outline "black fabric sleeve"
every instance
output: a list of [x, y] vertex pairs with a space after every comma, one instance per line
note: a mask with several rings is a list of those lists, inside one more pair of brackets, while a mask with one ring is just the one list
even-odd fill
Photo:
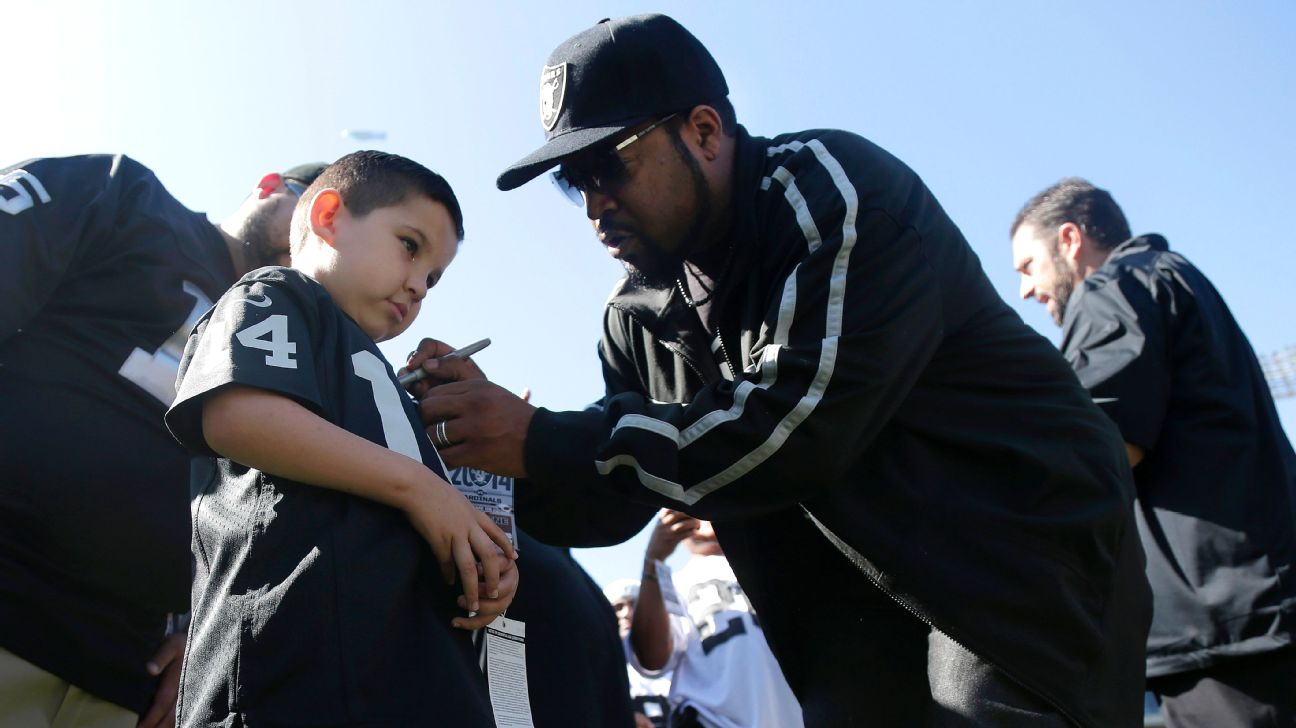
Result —
[[1119, 270], [1114, 277], [1094, 280], [1070, 303], [1076, 308], [1067, 318], [1062, 347], [1064, 355], [1096, 402], [1117, 424], [1125, 441], [1148, 451], [1155, 448], [1168, 405], [1171, 381], [1168, 355], [1166, 306], [1171, 306], [1172, 292], [1140, 271]]
[[65, 158], [31, 160], [0, 171], [0, 344], [21, 329], [45, 306], [73, 264], [84, 254], [103, 255], [93, 246], [107, 238], [117, 218], [131, 213], [132, 192], [157, 184], [151, 171], [125, 156], [91, 155]]
[[205, 396], [226, 385], [240, 384], [277, 393], [291, 398], [318, 413], [321, 409], [321, 393], [313, 355], [319, 324], [309, 292], [285, 279], [265, 278], [265, 270], [257, 272], [264, 278], [241, 281], [228, 291], [195, 328], [187, 344], [177, 380], [177, 398], [164, 418], [172, 433], [183, 445], [198, 454], [214, 456], [201, 433], [202, 403]]
[[[516, 492], [519, 525], [545, 544], [570, 547], [599, 547], [622, 543], [637, 534], [657, 514], [656, 506], [631, 501], [606, 486], [595, 469], [596, 446], [604, 437], [601, 399], [584, 410], [576, 412], [553, 412], [542, 408], [537, 410], [527, 434], [525, 458], [535, 477], [518, 481]], [[604, 363], [605, 384], [610, 392], [624, 391], [625, 386], [616, 370], [608, 365], [601, 345], [600, 356]], [[551, 457], [554, 452], [564, 452], [564, 458]]]

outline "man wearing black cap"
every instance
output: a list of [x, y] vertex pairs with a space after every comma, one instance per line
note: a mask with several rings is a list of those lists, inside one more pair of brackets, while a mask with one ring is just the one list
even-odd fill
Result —
[[[518, 486], [520, 520], [538, 538], [585, 545], [626, 538], [662, 504], [711, 521], [810, 725], [1141, 726], [1143, 644], [1151, 607], [1131, 512], [1132, 486], [1121, 440], [1049, 343], [1024, 325], [996, 294], [967, 243], [917, 176], [894, 157], [854, 134], [824, 129], [758, 139], [736, 125], [723, 75], [705, 48], [671, 18], [648, 14], [601, 23], [559, 45], [542, 72], [541, 121], [548, 143], [501, 174], [498, 187], [511, 190], [557, 164], [555, 180], [583, 206], [601, 242], [628, 270], [607, 303], [601, 346], [607, 394], [598, 406], [577, 413], [535, 409], [459, 364], [428, 365], [449, 380], [423, 402], [423, 417], [458, 445], [442, 451], [447, 461], [530, 478]], [[412, 364], [449, 348], [431, 341]]]
[[184, 632], [169, 615], [188, 611], [190, 571], [189, 458], [164, 428], [162, 415], [172, 399], [179, 358], [192, 324], [247, 270], [287, 260], [289, 223], [296, 198], [325, 165], [311, 164], [263, 176], [241, 208], [217, 225], [179, 204], [146, 167], [123, 155], [31, 160], [0, 171], [0, 428], [0, 665], [0, 725], [125, 726], [172, 725]]

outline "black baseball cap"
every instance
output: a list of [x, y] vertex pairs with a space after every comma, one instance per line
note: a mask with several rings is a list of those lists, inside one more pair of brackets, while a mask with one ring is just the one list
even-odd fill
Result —
[[644, 14], [603, 21], [563, 42], [552, 53], [542, 71], [540, 91], [541, 126], [545, 130], [546, 144], [509, 167], [497, 178], [497, 187], [504, 191], [516, 188], [557, 164], [562, 158], [589, 149], [649, 119], [728, 96], [728, 88], [720, 68], [702, 43], [671, 17], [658, 14]]
[[297, 181], [308, 187], [322, 172], [329, 164], [322, 162], [314, 162], [297, 165], [280, 173], [281, 178]]

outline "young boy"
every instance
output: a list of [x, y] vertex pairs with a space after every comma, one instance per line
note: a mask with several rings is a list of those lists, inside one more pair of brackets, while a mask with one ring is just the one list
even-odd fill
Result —
[[[469, 633], [505, 609], [516, 587], [515, 552], [503, 532], [444, 480], [444, 467], [375, 343], [396, 336], [413, 322], [423, 298], [452, 261], [464, 231], [459, 204], [445, 179], [402, 157], [378, 152], [356, 152], [329, 166], [303, 194], [292, 219], [292, 268], [265, 267], [243, 276], [197, 324], [186, 348], [167, 425], [184, 446], [209, 458], [195, 459], [192, 506], [194, 559], [193, 616], [177, 706], [183, 726], [495, 725]], [[457, 570], [464, 595], [449, 587]]]

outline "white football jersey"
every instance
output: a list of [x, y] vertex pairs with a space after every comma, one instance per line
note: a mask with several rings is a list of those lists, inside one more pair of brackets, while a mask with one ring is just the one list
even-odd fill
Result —
[[[692, 705], [707, 725], [723, 728], [797, 728], [803, 725], [801, 710], [765, 640], [759, 622], [724, 556], [695, 556], [673, 578], [667, 565], [657, 561], [657, 572], [671, 622], [672, 654], [664, 670], [672, 671], [670, 701], [673, 710]], [[641, 669], [631, 652], [632, 666]]]

